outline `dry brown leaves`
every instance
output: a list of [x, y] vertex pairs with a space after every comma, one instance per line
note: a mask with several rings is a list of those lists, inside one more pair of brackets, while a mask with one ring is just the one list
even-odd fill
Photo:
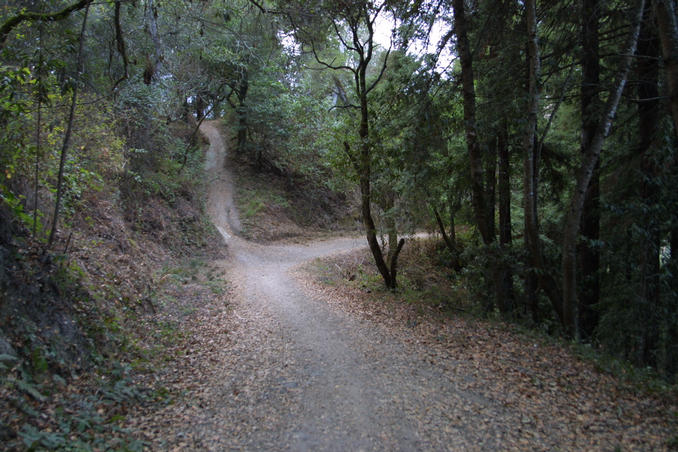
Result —
[[[594, 368], [593, 364], [578, 359], [569, 352], [566, 346], [516, 332], [508, 325], [468, 318], [442, 316], [437, 309], [425, 304], [409, 303], [388, 292], [369, 290], [353, 279], [356, 264], [367, 261], [364, 250], [347, 255], [321, 260], [305, 267], [302, 274], [309, 290], [320, 292], [333, 307], [386, 327], [389, 332], [431, 362], [446, 368], [449, 373], [459, 377], [455, 381], [459, 388], [485, 397], [523, 413], [520, 423], [504, 427], [522, 432], [513, 445], [515, 449], [569, 450], [666, 450], [676, 434], [676, 415], [678, 402], [674, 396], [645, 394]], [[331, 269], [335, 277], [329, 277], [317, 268]]]

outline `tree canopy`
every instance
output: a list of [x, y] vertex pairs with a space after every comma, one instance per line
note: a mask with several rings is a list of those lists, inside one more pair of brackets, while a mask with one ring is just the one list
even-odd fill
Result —
[[[398, 290], [398, 258], [407, 233], [424, 230], [441, 234], [441, 264], [456, 269], [457, 281], [473, 281], [471, 293], [484, 314], [521, 322], [599, 346], [674, 379], [678, 370], [678, 211], [676, 151], [678, 116], [678, 20], [673, 2], [662, 0], [545, 2], [501, 0], [340, 0], [329, 2], [310, 0], [120, 0], [108, 1], [9, 1], [0, 13], [0, 154], [2, 203], [49, 248], [60, 232], [58, 218], [68, 216], [83, 186], [94, 186], [104, 172], [117, 173], [122, 194], [126, 184], [139, 183], [146, 168], [168, 164], [168, 178], [179, 177], [189, 159], [198, 158], [194, 139], [203, 118], [225, 118], [237, 153], [262, 171], [312, 178], [337, 191], [356, 192], [364, 233], [378, 271], [389, 289]], [[193, 131], [188, 148], [168, 139], [167, 128], [174, 122], [188, 123]]]

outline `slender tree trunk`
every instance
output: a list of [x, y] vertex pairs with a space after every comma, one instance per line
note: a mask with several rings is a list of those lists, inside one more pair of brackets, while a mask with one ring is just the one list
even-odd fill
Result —
[[393, 210], [395, 206], [395, 193], [391, 190], [387, 195], [387, 201], [385, 207], [385, 218], [384, 224], [385, 224], [388, 236], [388, 246], [387, 261], [389, 264], [389, 269], [393, 274], [391, 265], [392, 259], [397, 251], [398, 243], [398, 239], [397, 226]]
[[163, 59], [162, 52], [162, 43], [158, 32], [157, 19], [157, 8], [153, 0], [147, 0], [146, 8], [146, 16], [147, 28], [149, 35], [150, 35], [154, 45], [154, 51], [153, 72], [156, 73]]
[[449, 237], [452, 243], [455, 244], [455, 249], [457, 249], [456, 230], [456, 220], [455, 222], [456, 215], [460, 208], [460, 203], [458, 199], [452, 197], [448, 200], [449, 218], [450, 228], [449, 233]]
[[43, 89], [42, 82], [43, 60], [43, 54], [42, 50], [43, 42], [43, 27], [40, 23], [39, 32], [39, 59], [37, 73], [37, 110], [36, 133], [36, 149], [34, 173], [34, 200], [33, 217], [32, 234], [35, 239], [37, 235], [37, 224], [39, 204], [39, 183], [40, 161], [42, 157], [41, 142], [42, 105], [42, 94]]
[[[53, 244], [57, 227], [60, 208], [63, 192], [63, 180], [66, 158], [70, 143], [74, 120], [78, 89], [79, 80], [76, 81], [73, 87], [71, 102], [67, 125], [61, 151], [56, 190], [56, 200], [47, 247], [51, 248]], [[76, 61], [76, 76], [79, 79], [82, 74], [83, 58], [84, 38], [89, 9], [89, 2], [85, 8], [79, 39], [79, 46]]]
[[450, 234], [447, 233], [444, 222], [440, 214], [435, 205], [431, 204], [435, 219], [445, 243], [451, 255], [452, 260], [450, 265], [457, 271], [461, 270], [459, 263], [458, 256], [458, 252], [456, 244], [456, 238], [454, 230], [454, 215], [452, 212], [450, 216], [451, 219]]
[[[36, 131], [36, 149], [34, 173], [34, 196], [33, 219], [32, 232], [34, 239], [37, 235], [37, 223], [39, 204], [39, 182], [40, 162], [42, 153], [41, 150], [41, 128], [42, 112], [41, 105], [42, 103], [41, 94], [38, 94], [37, 116]], [[40, 85], [40, 80], [37, 84]]]
[[[651, 2], [649, 0], [646, 6], [638, 42], [638, 57], [637, 61], [638, 77], [638, 132], [640, 140], [639, 146], [641, 154], [641, 168], [643, 179], [641, 186], [641, 201], [649, 207], [648, 212], [652, 212], [652, 207], [660, 203], [659, 182], [659, 169], [655, 163], [657, 132], [657, 126], [659, 119], [659, 92], [658, 88], [659, 74], [659, 42], [654, 25]], [[655, 365], [661, 372], [660, 361], [653, 351], [662, 349], [665, 345], [660, 343], [659, 336], [661, 320], [657, 314], [660, 295], [660, 258], [661, 238], [659, 221], [654, 215], [648, 215], [640, 219], [647, 238], [639, 242], [640, 264], [639, 269], [642, 288], [642, 296], [648, 317], [644, 323], [645, 347], [643, 351], [643, 364]]]
[[[494, 224], [494, 218], [490, 216], [490, 200], [485, 186], [487, 182], [484, 177], [483, 162], [477, 128], [475, 83], [473, 69], [473, 59], [468, 36], [468, 24], [465, 12], [464, 0], [453, 0], [452, 4], [455, 22], [456, 48], [461, 64], [461, 71], [465, 133], [469, 162], [471, 183], [472, 203], [476, 223], [484, 245], [490, 245], [495, 241]], [[494, 285], [494, 300], [489, 296], [484, 307], [487, 312], [493, 309], [494, 301], [498, 301], [498, 259], [493, 250], [491, 260], [492, 264], [485, 274], [485, 281], [487, 285]], [[494, 180], [494, 174], [490, 179]]]
[[674, 124], [674, 130], [678, 135], [678, 19], [676, 16], [675, 4], [673, 0], [654, 0], [653, 4], [662, 50], [663, 59], [668, 85], [670, 107]]
[[[579, 295], [579, 321], [581, 334], [586, 339], [590, 338], [598, 322], [598, 314], [595, 308], [599, 298], [599, 266], [600, 258], [598, 249], [596, 245], [591, 246], [589, 242], [598, 242], [600, 227], [599, 196], [599, 165], [595, 165], [590, 184], [585, 196], [581, 225], [582, 235], [586, 240], [579, 244], [578, 249], [582, 279]], [[598, 32], [601, 6], [598, 0], [583, 0], [581, 21], [582, 51], [581, 113], [582, 119], [581, 150], [583, 156], [589, 147], [598, 125], [598, 117], [601, 107], [599, 99], [600, 81], [599, 41]]]
[[494, 239], [487, 216], [488, 212], [484, 190], [484, 183], [482, 157], [478, 138], [476, 120], [476, 104], [472, 55], [468, 35], [468, 26], [464, 6], [464, 0], [453, 0], [452, 4], [455, 21], [455, 30], [457, 37], [456, 45], [461, 64], [461, 69], [465, 133], [470, 165], [472, 199], [473, 209], [478, 229], [485, 244], [490, 244]]
[[[497, 139], [495, 136], [488, 144], [487, 152], [485, 158], [485, 166], [484, 170], [485, 180], [485, 186], [484, 191], [486, 207], [486, 217], [488, 233], [492, 244], [496, 242], [495, 212], [496, 196], [497, 143]], [[489, 249], [490, 262], [486, 279], [488, 284], [491, 282], [494, 298], [488, 297], [485, 307], [487, 312], [491, 312], [496, 304], [502, 313], [506, 314], [504, 310], [504, 302], [503, 285], [504, 271], [503, 258], [501, 250], [491, 247]]]
[[246, 99], [249, 87], [248, 78], [248, 72], [245, 70], [242, 75], [238, 85], [237, 96], [239, 100], [239, 104], [236, 110], [237, 120], [238, 118], [237, 141], [236, 147], [238, 153], [243, 154], [245, 150], [247, 139], [248, 119], [247, 114]]
[[572, 337], [579, 339], [579, 332], [576, 267], [577, 257], [576, 251], [582, 215], [587, 191], [600, 155], [604, 141], [610, 130], [628, 75], [637, 44], [641, 21], [644, 8], [644, 0], [639, 0], [639, 5], [634, 13], [632, 29], [617, 77], [605, 106], [604, 112], [589, 146], [585, 153], [578, 173], [574, 192], [567, 212], [563, 236], [562, 257], [563, 299], [563, 325], [567, 334]]
[[669, 234], [670, 257], [669, 264], [669, 268], [671, 276], [669, 284], [671, 288], [674, 292], [678, 292], [678, 226], [674, 223], [671, 227]]
[[498, 186], [499, 208], [499, 237], [501, 245], [510, 245], [512, 241], [511, 210], [510, 155], [509, 150], [507, 125], [505, 120], [499, 132], [499, 137], [498, 156], [499, 160], [498, 167]]
[[[527, 124], [523, 138], [524, 156], [523, 160], [524, 212], [524, 230], [525, 244], [528, 254], [527, 293], [528, 305], [534, 321], [538, 321], [537, 290], [538, 275], [544, 267], [539, 232], [537, 206], [537, 169], [536, 131], [539, 109], [539, 88], [540, 60], [537, 31], [536, 0], [527, 0], [526, 5], [526, 22], [528, 37], [527, 51], [528, 67], [528, 89]], [[558, 306], [554, 305], [557, 313], [559, 311]]]
[[366, 236], [370, 250], [373, 256], [378, 270], [388, 288], [393, 289], [397, 288], [397, 283], [389, 268], [396, 268], [398, 255], [402, 246], [396, 248], [396, 251], [387, 265], [378, 241], [376, 228], [371, 211], [371, 187], [370, 183], [371, 175], [370, 147], [369, 138], [369, 114], [367, 98], [366, 75], [367, 62], [361, 61], [356, 76], [356, 90], [359, 96], [361, 117], [359, 128], [360, 143], [359, 148], [359, 156], [357, 160], [361, 195], [361, 209]]
[[495, 220], [496, 198], [497, 173], [498, 153], [498, 137], [491, 140], [486, 158], [485, 175], [485, 188], [487, 216], [487, 223], [488, 233], [492, 238], [493, 243], [496, 239], [496, 229]]
[[507, 124], [505, 119], [500, 128], [498, 136], [498, 186], [499, 208], [499, 238], [500, 248], [502, 252], [502, 266], [500, 278], [499, 297], [499, 305], [501, 310], [505, 313], [513, 312], [514, 306], [513, 283], [511, 266], [506, 258], [506, 253], [510, 247], [512, 240], [510, 203], [511, 199], [510, 174], [510, 165]]
[[195, 110], [196, 120], [199, 121], [204, 117], [204, 111], [206, 107], [206, 104], [203, 97], [204, 92], [200, 91], [199, 91], [196, 96], [195, 103], [194, 108], [195, 106]]

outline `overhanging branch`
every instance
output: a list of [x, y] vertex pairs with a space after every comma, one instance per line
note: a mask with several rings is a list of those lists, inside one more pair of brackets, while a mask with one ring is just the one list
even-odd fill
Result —
[[37, 12], [23, 11], [16, 15], [6, 20], [0, 27], [0, 48], [4, 47], [7, 38], [10, 32], [17, 26], [23, 22], [44, 21], [56, 21], [61, 20], [67, 17], [73, 12], [84, 8], [90, 4], [94, 0], [79, 0], [79, 1], [59, 11], [50, 13], [41, 13]]

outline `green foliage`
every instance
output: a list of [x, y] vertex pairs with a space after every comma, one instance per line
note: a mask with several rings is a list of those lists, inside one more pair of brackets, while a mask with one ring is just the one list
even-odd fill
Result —
[[[111, 378], [105, 379], [99, 394], [82, 396], [78, 394], [72, 395], [66, 403], [74, 406], [67, 410], [61, 409], [54, 410], [52, 422], [58, 427], [54, 429], [40, 429], [36, 425], [40, 416], [38, 412], [33, 413], [34, 419], [27, 420], [18, 433], [23, 445], [29, 450], [88, 451], [100, 450], [139, 451], [144, 449], [145, 444], [132, 436], [130, 431], [119, 426], [125, 419], [125, 415], [117, 414], [120, 406], [146, 398], [132, 383], [129, 377], [127, 368], [117, 365], [110, 374]], [[23, 382], [24, 387], [34, 387]]]
[[242, 214], [243, 220], [254, 220], [261, 211], [270, 208], [276, 209], [281, 208], [287, 208], [290, 206], [289, 202], [282, 194], [271, 191], [258, 188], [251, 188], [253, 189], [245, 190], [238, 195], [242, 197], [240, 203], [242, 206]]

